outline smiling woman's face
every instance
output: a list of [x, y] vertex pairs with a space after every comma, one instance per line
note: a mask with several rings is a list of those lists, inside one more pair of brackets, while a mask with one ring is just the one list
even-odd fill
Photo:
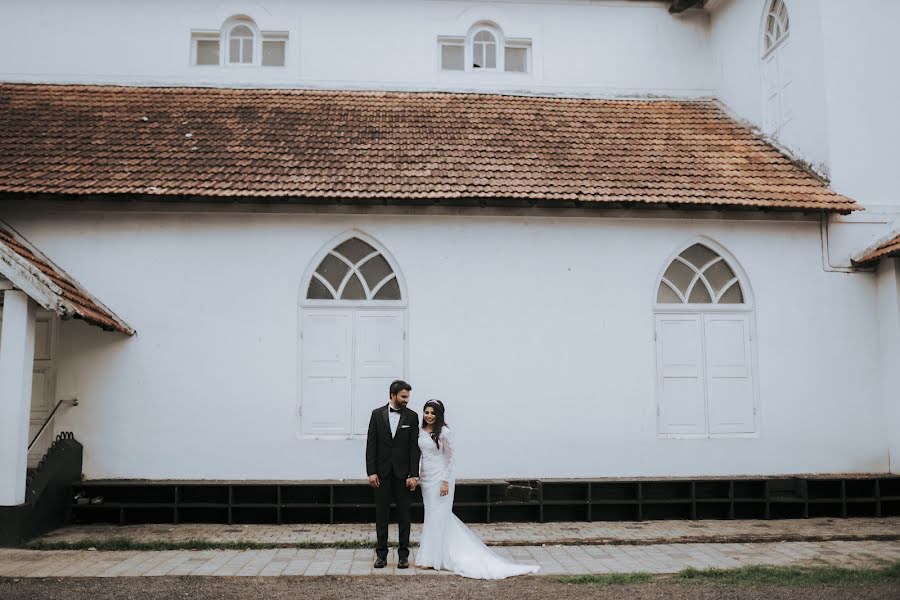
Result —
[[423, 413], [425, 422], [429, 425], [433, 425], [436, 419], [435, 411], [433, 407], [429, 406], [424, 409]]

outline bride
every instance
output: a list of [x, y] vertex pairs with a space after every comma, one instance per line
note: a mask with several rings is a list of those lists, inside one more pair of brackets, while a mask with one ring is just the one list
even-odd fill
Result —
[[444, 420], [444, 406], [440, 400], [430, 400], [424, 405], [422, 426], [418, 438], [418, 444], [421, 451], [420, 478], [425, 515], [420, 544], [415, 561], [417, 567], [450, 570], [461, 576], [480, 579], [499, 579], [536, 572], [540, 567], [514, 563], [502, 558], [490, 549], [464, 524], [452, 512], [455, 483], [453, 437]]

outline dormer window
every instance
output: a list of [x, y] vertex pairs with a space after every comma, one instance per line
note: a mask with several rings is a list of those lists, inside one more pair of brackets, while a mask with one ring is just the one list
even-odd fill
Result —
[[232, 27], [229, 33], [229, 57], [228, 62], [231, 64], [253, 64], [253, 59], [254, 33], [249, 26], [241, 24]]
[[504, 64], [504, 70], [508, 72], [519, 72], [524, 73], [528, 72], [528, 63], [529, 45], [513, 45], [508, 43], [505, 48], [504, 53], [505, 57]]
[[267, 32], [262, 42], [262, 66], [285, 66], [286, 50], [288, 35], [284, 33]]
[[463, 38], [439, 38], [439, 43], [441, 50], [441, 69], [448, 71], [465, 71], [465, 46]]
[[245, 16], [236, 16], [229, 19], [217, 30], [192, 30], [192, 64], [199, 66], [250, 66], [281, 67], [285, 66], [287, 51], [288, 33], [279, 31], [260, 31], [253, 20]]
[[530, 59], [531, 39], [513, 39], [505, 37], [503, 31], [493, 23], [482, 22], [474, 25], [466, 36], [440, 36], [437, 41], [440, 48], [440, 69], [444, 71], [529, 73]]
[[473, 38], [472, 49], [472, 69], [484, 68], [489, 69], [496, 69], [497, 63], [497, 44], [495, 36], [489, 31], [485, 30], [481, 30], [476, 33]]
[[218, 33], [214, 33], [204, 34], [196, 31], [193, 36], [194, 64], [199, 65], [220, 65], [219, 48], [220, 45]]

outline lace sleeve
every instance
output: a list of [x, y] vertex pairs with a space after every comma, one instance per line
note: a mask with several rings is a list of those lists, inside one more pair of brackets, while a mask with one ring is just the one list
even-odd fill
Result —
[[444, 469], [442, 474], [441, 481], [445, 481], [449, 482], [454, 477], [455, 455], [454, 443], [450, 430], [446, 427], [442, 429], [440, 440], [441, 450], [444, 460]]

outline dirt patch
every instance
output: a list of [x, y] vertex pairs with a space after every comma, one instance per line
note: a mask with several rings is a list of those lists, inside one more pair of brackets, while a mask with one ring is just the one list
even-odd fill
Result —
[[284, 577], [270, 578], [248, 577], [181, 577], [21, 579], [0, 578], [0, 597], [4, 600], [115, 600], [146, 599], [173, 600], [183, 598], [194, 600], [295, 600], [299, 598], [337, 600], [389, 597], [399, 600], [433, 600], [444, 599], [464, 600], [487, 598], [494, 600], [544, 600], [549, 597], [555, 600], [618, 600], [625, 598], [636, 600], [894, 600], [900, 596], [900, 585], [855, 585], [796, 587], [750, 586], [723, 586], [712, 584], [679, 584], [661, 579], [641, 585], [614, 585], [604, 587], [562, 584], [545, 577], [521, 577], [497, 582], [470, 580], [452, 576], [367, 576], [363, 577]]

